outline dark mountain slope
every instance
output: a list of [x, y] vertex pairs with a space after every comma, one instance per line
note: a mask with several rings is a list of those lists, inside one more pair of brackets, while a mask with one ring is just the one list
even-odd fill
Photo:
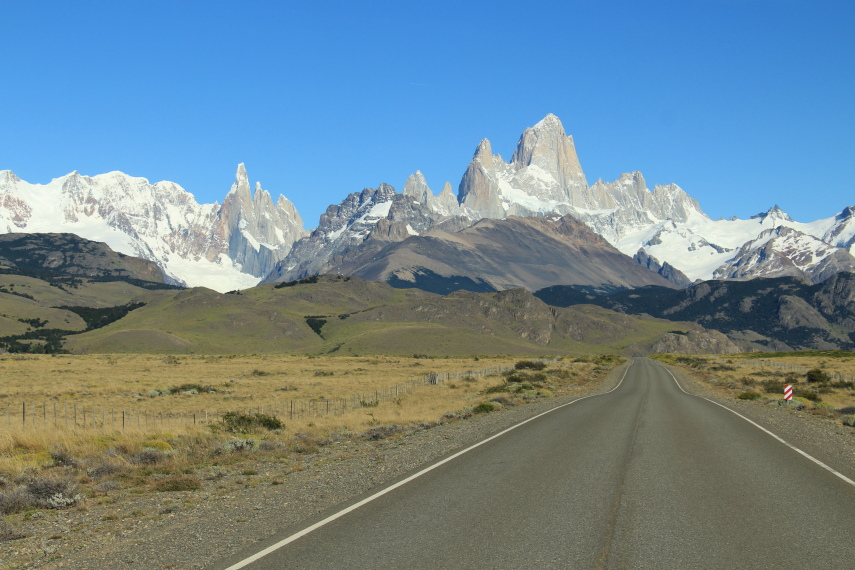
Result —
[[43, 278], [62, 277], [113, 278], [126, 279], [156, 283], [164, 283], [163, 271], [153, 262], [115, 252], [104, 243], [88, 240], [71, 233], [11, 233], [0, 235], [0, 266], [5, 272]]
[[855, 349], [855, 273], [838, 273], [822, 283], [813, 285], [792, 277], [759, 279], [744, 281], [708, 281], [694, 285], [684, 290], [676, 290], [659, 287], [648, 287], [602, 295], [565, 286], [548, 287], [537, 292], [536, 296], [551, 305], [564, 307], [582, 303], [595, 304], [629, 314], [645, 314], [660, 318], [695, 322], [709, 328], [726, 333], [732, 338], [753, 343], [759, 347], [778, 350], [795, 349]]
[[503, 220], [483, 219], [471, 227], [457, 232], [434, 230], [423, 236], [413, 236], [401, 242], [389, 245], [379, 252], [356, 260], [349, 272], [365, 279], [388, 282], [397, 287], [411, 286], [445, 294], [454, 288], [480, 291], [501, 290], [519, 287], [534, 290], [556, 284], [582, 285], [608, 289], [637, 287], [648, 285], [672, 286], [666, 279], [640, 265], [614, 248], [582, 223], [569, 216], [522, 218], [513, 216]]

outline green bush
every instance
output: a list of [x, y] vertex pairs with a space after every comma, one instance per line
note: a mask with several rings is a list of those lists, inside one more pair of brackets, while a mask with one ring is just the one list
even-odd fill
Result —
[[811, 390], [803, 389], [799, 389], [794, 391], [796, 396], [804, 398], [813, 402], [820, 402], [821, 398], [817, 392]]
[[495, 410], [495, 405], [490, 402], [482, 402], [475, 406], [471, 411], [476, 414], [483, 413], [487, 413], [491, 412]]
[[780, 380], [766, 380], [761, 382], [761, 384], [763, 387], [763, 391], [770, 394], [783, 394], [784, 388], [784, 382]]
[[545, 369], [547, 365], [545, 362], [539, 361], [526, 360], [522, 360], [517, 362], [514, 367], [516, 370], [520, 370], [527, 369], [540, 371]]
[[751, 391], [747, 391], [738, 395], [737, 398], [743, 400], [756, 400], [762, 397], [758, 392]]
[[246, 414], [239, 412], [228, 412], [224, 414], [220, 423], [223, 429], [228, 432], [235, 433], [252, 433], [258, 429], [275, 430], [285, 428], [283, 422], [274, 416], [260, 413], [250, 414]]
[[506, 382], [513, 382], [521, 383], [525, 382], [540, 383], [546, 382], [547, 378], [546, 374], [542, 372], [529, 373], [524, 371], [515, 371], [510, 373], [506, 373]]
[[806, 379], [808, 383], [826, 383], [830, 381], [830, 376], [819, 368], [815, 368], [808, 371], [805, 375]]

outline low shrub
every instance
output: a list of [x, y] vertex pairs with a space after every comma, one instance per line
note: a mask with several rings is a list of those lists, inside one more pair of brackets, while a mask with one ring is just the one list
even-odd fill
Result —
[[388, 438], [403, 431], [404, 430], [403, 426], [395, 424], [379, 426], [370, 428], [370, 429], [360, 435], [359, 438], [369, 441], [375, 441]]
[[487, 413], [491, 412], [495, 410], [495, 405], [490, 402], [482, 402], [475, 406], [472, 410], [473, 413], [478, 414], [483, 413]]
[[50, 452], [50, 455], [53, 460], [55, 465], [57, 466], [78, 467], [78, 463], [67, 451], [59, 449], [61, 450], [55, 450]]
[[523, 360], [517, 362], [514, 367], [517, 370], [522, 370], [526, 369], [539, 371], [544, 370], [547, 366], [546, 362], [539, 361], [527, 360]]
[[61, 509], [73, 506], [83, 501], [83, 496], [79, 493], [77, 484], [73, 479], [65, 477], [31, 477], [22, 484], [10, 489], [0, 492], [0, 514], [10, 514], [34, 508]]
[[794, 390], [794, 394], [799, 397], [804, 398], [810, 401], [815, 402], [821, 402], [821, 398], [817, 392], [811, 390], [803, 389]]
[[752, 391], [747, 391], [738, 395], [737, 398], [743, 400], [756, 400], [761, 398], [762, 396], [760, 393]]
[[830, 381], [830, 376], [819, 368], [813, 368], [805, 374], [806, 381], [809, 383], [826, 383]]
[[529, 373], [524, 371], [513, 371], [515, 372], [506, 373], [506, 381], [510, 383], [515, 382], [520, 383], [524, 382], [539, 383], [547, 382], [547, 375], [542, 372]]
[[838, 413], [846, 415], [855, 415], [855, 406], [848, 406], [846, 407], [840, 408], [836, 410]]
[[765, 393], [774, 394], [783, 394], [785, 385], [783, 381], [779, 380], [766, 380], [761, 382], [761, 384]]
[[202, 487], [201, 482], [197, 477], [186, 475], [178, 475], [165, 478], [155, 482], [153, 486], [154, 490], [161, 492], [167, 492], [190, 491], [197, 490]]
[[841, 418], [841, 422], [844, 426], [855, 427], [855, 415], [846, 415]]
[[229, 453], [236, 452], [251, 451], [257, 446], [258, 440], [251, 438], [245, 439], [236, 439], [225, 442], [221, 447], [221, 451]]
[[104, 462], [100, 462], [94, 465], [93, 465], [87, 469], [87, 475], [90, 479], [97, 480], [107, 476], [115, 474], [126, 470], [126, 467], [117, 464]]
[[173, 451], [173, 447], [167, 442], [156, 439], [145, 441], [141, 444], [143, 448], [152, 449], [160, 451], [166, 453]]
[[282, 421], [274, 416], [260, 413], [246, 414], [239, 412], [228, 412], [223, 415], [220, 424], [221, 428], [230, 433], [253, 433], [259, 429], [272, 430], [282, 429], [285, 427]]
[[130, 461], [135, 464], [144, 465], [154, 465], [163, 461], [166, 457], [165, 453], [157, 449], [149, 448], [145, 448], [130, 458]]
[[575, 372], [565, 368], [559, 368], [555, 369], [546, 371], [551, 376], [564, 380], [568, 380], [579, 375]]
[[693, 357], [680, 356], [675, 359], [675, 363], [686, 365], [693, 368], [699, 368], [708, 364], [708, 360], [703, 358]]

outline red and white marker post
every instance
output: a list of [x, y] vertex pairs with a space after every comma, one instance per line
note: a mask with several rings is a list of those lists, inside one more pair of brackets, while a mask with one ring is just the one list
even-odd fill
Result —
[[793, 386], [789, 385], [785, 385], [784, 388], [784, 399], [786, 400], [790, 400], [792, 399], [793, 391]]

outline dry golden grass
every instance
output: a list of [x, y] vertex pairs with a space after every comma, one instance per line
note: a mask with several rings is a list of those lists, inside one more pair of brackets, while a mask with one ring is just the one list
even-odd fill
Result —
[[[0, 430], [3, 426], [7, 404], [15, 417], [20, 414], [22, 401], [38, 408], [37, 415], [41, 419], [42, 404], [47, 403], [49, 417], [53, 415], [53, 404], [78, 404], [82, 417], [82, 409], [96, 407], [98, 416], [102, 405], [116, 410], [188, 412], [203, 410], [245, 409], [297, 399], [342, 398], [389, 387], [428, 372], [461, 371], [513, 364], [516, 359], [509, 357], [427, 359], [391, 357], [233, 356], [92, 355], [84, 356], [11, 355], [0, 359]], [[147, 397], [151, 390], [182, 386], [186, 383], [213, 387], [217, 392], [191, 396], [180, 394], [169, 396]]]
[[[12, 477], [27, 470], [57, 465], [57, 453], [76, 458], [81, 465], [107, 461], [131, 468], [135, 457], [145, 448], [167, 449], [172, 470], [185, 468], [229, 439], [248, 437], [277, 440], [292, 445], [294, 436], [326, 439], [332, 434], [359, 434], [378, 426], [438, 422], [447, 413], [473, 407], [498, 393], [485, 397], [484, 390], [505, 381], [501, 374], [415, 387], [396, 396], [389, 388], [428, 372], [458, 372], [513, 365], [519, 359], [508, 357], [430, 359], [387, 357], [307, 357], [285, 356], [239, 357], [177, 357], [123, 355], [115, 356], [13, 356], [0, 360], [0, 417], [0, 474]], [[604, 374], [614, 363], [600, 358], [599, 364], [582, 359], [550, 364], [548, 382], [551, 391], [571, 391]], [[278, 416], [286, 424], [282, 433], [238, 434], [224, 432], [213, 411], [239, 410]], [[290, 400], [323, 402], [365, 394], [365, 405], [341, 414], [299, 414], [292, 419], [288, 413]], [[147, 397], [148, 390], [186, 384], [211, 385], [220, 392]], [[66, 428], [62, 412], [73, 410], [77, 403], [78, 428]], [[388, 398], [376, 403], [370, 396], [384, 388]], [[28, 410], [26, 424], [21, 422], [21, 401], [28, 401]], [[119, 419], [122, 411], [131, 411], [124, 426], [110, 417]], [[185, 420], [192, 411], [198, 415], [196, 425]], [[211, 425], [203, 425], [205, 409], [210, 413]], [[543, 390], [525, 397], [542, 397], [550, 392]], [[162, 412], [185, 415], [181, 421]], [[53, 421], [54, 404], [58, 409], [59, 421]], [[87, 409], [87, 427], [80, 427]], [[11, 416], [5, 416], [7, 401]]]

